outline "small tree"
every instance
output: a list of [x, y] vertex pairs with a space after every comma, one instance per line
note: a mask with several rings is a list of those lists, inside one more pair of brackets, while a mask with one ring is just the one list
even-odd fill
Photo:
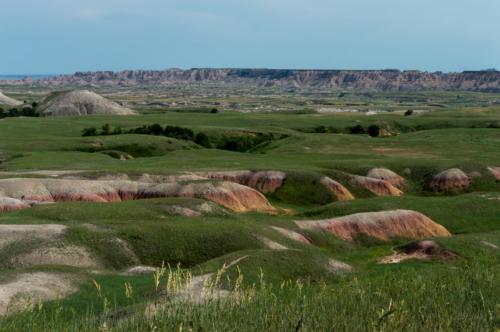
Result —
[[217, 113], [220, 111], [216, 108], [213, 108], [210, 113]]
[[375, 137], [379, 136], [380, 132], [380, 127], [378, 125], [374, 124], [368, 127], [368, 133], [371, 137]]
[[86, 128], [83, 130], [82, 131], [82, 136], [97, 136], [97, 129], [94, 127], [90, 127], [92, 128]]
[[162, 134], [163, 133], [163, 129], [161, 125], [159, 124], [154, 124], [150, 126], [149, 125], [149, 129], [152, 134], [157, 136]]
[[209, 138], [206, 134], [202, 133], [198, 133], [196, 136], [195, 141], [195, 143], [206, 148], [210, 148], [210, 142]]
[[315, 132], [318, 133], [327, 133], [327, 130], [325, 126], [320, 126], [316, 128], [315, 127]]
[[409, 116], [413, 114], [413, 110], [407, 110], [404, 114], [405, 116]]
[[36, 108], [38, 106], [37, 102], [34, 102], [30, 105], [32, 105], [32, 108]]
[[115, 127], [112, 133], [112, 135], [119, 135], [123, 133], [123, 131], [121, 127]]
[[110, 127], [109, 124], [104, 124], [102, 127], [101, 135], [110, 135], [111, 133]]
[[362, 127], [364, 126], [362, 126], [358, 124], [359, 125], [357, 125], [350, 130], [351, 134], [365, 134], [366, 132], [364, 128]]

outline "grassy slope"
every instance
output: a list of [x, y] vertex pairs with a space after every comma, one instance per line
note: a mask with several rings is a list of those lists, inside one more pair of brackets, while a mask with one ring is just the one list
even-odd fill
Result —
[[[21, 153], [27, 155], [0, 165], [5, 170], [26, 169], [80, 169], [135, 173], [172, 173], [189, 170], [249, 169], [277, 169], [299, 171], [312, 171], [316, 174], [293, 173], [314, 182], [320, 174], [334, 175], [336, 170], [354, 173], [372, 166], [386, 166], [399, 173], [406, 167], [414, 167], [409, 180], [414, 187], [421, 183], [421, 174], [463, 164], [500, 165], [497, 155], [500, 137], [500, 129], [443, 129], [417, 132], [388, 138], [370, 138], [362, 136], [326, 134], [304, 134], [294, 130], [318, 125], [353, 126], [358, 119], [365, 127], [375, 121], [397, 121], [407, 125], [439, 123], [467, 127], [471, 124], [499, 119], [498, 108], [485, 108], [472, 112], [466, 110], [444, 111], [406, 117], [394, 114], [384, 114], [371, 117], [356, 114], [328, 115], [241, 114], [233, 113], [206, 114], [168, 113], [163, 115], [27, 118], [8, 119], [0, 123], [0, 149], [6, 155]], [[160, 265], [162, 260], [174, 264], [178, 262], [196, 272], [199, 264], [204, 272], [214, 272], [224, 264], [247, 255], [239, 264], [245, 276], [245, 284], [258, 283], [261, 267], [267, 280], [276, 284], [283, 279], [303, 279], [313, 275], [312, 281], [326, 280], [336, 289], [356, 279], [332, 275], [325, 270], [328, 258], [344, 260], [357, 268], [356, 278], [365, 283], [372, 282], [379, 287], [395, 276], [408, 284], [413, 275], [434, 280], [444, 273], [456, 273], [457, 287], [467, 287], [469, 279], [438, 261], [409, 261], [398, 264], [375, 264], [380, 258], [391, 253], [391, 248], [401, 243], [391, 242], [353, 246], [326, 232], [302, 232], [315, 246], [310, 246], [288, 239], [268, 227], [273, 225], [298, 231], [293, 219], [320, 219], [361, 212], [395, 209], [409, 209], [421, 212], [445, 227], [457, 236], [437, 239], [444, 246], [460, 254], [461, 258], [448, 264], [463, 270], [466, 264], [478, 269], [480, 278], [486, 266], [500, 262], [499, 250], [483, 245], [480, 240], [500, 245], [498, 198], [498, 184], [489, 177], [490, 183], [477, 185], [474, 190], [489, 190], [465, 195], [420, 197], [415, 196], [370, 198], [329, 204], [330, 197], [317, 188], [314, 195], [302, 198], [304, 182], [292, 183], [270, 198], [274, 202], [290, 197], [279, 205], [296, 207], [305, 213], [293, 216], [271, 216], [255, 213], [237, 214], [221, 209], [203, 218], [178, 216], [168, 212], [166, 207], [173, 205], [195, 207], [201, 201], [175, 198], [112, 203], [70, 202], [0, 213], [1, 224], [60, 223], [71, 227], [61, 241], [86, 246], [101, 260], [109, 271], [124, 269], [131, 264], [110, 239], [117, 237], [128, 241], [143, 264]], [[153, 123], [187, 126], [196, 131], [211, 131], [216, 135], [233, 131], [289, 133], [295, 136], [274, 142], [256, 153], [246, 154], [217, 150], [198, 149], [194, 144], [163, 137], [132, 135], [84, 138], [79, 136], [83, 127], [100, 126], [106, 122], [114, 126], [131, 127]], [[20, 271], [48, 271], [80, 275], [81, 292], [64, 301], [65, 305], [84, 313], [88, 303], [94, 303], [97, 313], [102, 315], [102, 302], [95, 301], [89, 279], [95, 279], [103, 285], [108, 298], [116, 297], [116, 308], [134, 307], [124, 296], [122, 288], [124, 281], [133, 283], [138, 303], [154, 293], [151, 283], [152, 277], [125, 277], [112, 272], [98, 277], [73, 268], [46, 266], [29, 268]], [[87, 146], [89, 142], [98, 142], [110, 147], [120, 144], [138, 143], [144, 146], [158, 145], [166, 155], [122, 161], [98, 153], [73, 152], [60, 149]], [[269, 251], [255, 235], [264, 236], [290, 248], [282, 251]], [[384, 299], [409, 299], [385, 288]], [[4, 258], [32, 248], [12, 247]], [[370, 293], [370, 310], [381, 309], [376, 302], [376, 296]], [[89, 223], [100, 225], [104, 231], [96, 231], [82, 226]], [[234, 280], [238, 274], [234, 265], [226, 273]], [[48, 311], [57, 309], [58, 303], [47, 303]], [[18, 272], [6, 270], [0, 273], [7, 276]], [[359, 304], [348, 302], [349, 307], [356, 308]], [[494, 299], [487, 294], [486, 300], [489, 304]], [[410, 195], [421, 195], [416, 188]], [[405, 309], [414, 312], [414, 307]]]

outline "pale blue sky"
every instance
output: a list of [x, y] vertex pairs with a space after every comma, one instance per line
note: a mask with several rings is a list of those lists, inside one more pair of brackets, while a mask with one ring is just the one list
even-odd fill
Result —
[[323, 69], [376, 69], [395, 68], [403, 70], [414, 69], [425, 71], [453, 71], [476, 70], [494, 67], [500, 70], [500, 0], [251, 0], [0, 0], [0, 74], [72, 73], [79, 71], [182, 68], [203, 67], [221, 68], [225, 67]]

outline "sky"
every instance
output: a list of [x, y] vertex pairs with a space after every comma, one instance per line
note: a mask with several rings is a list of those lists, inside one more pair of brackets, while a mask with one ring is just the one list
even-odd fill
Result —
[[454, 72], [492, 68], [500, 69], [500, 0], [235, 0], [0, 0], [0, 75], [29, 74], [72, 74], [77, 71], [84, 71], [149, 69], [154, 70], [173, 68], [264, 68], [287, 69], [391, 69]]

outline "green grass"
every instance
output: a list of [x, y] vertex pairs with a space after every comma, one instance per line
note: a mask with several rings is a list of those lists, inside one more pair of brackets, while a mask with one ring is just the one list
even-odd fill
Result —
[[[484, 127], [500, 120], [500, 107], [466, 107], [496, 100], [497, 95], [459, 92], [379, 93], [349, 93], [342, 99], [326, 99], [339, 96], [329, 90], [312, 97], [271, 97], [269, 90], [257, 88], [252, 93], [263, 97], [246, 97], [247, 90], [237, 90], [238, 96], [223, 98], [206, 97], [199, 100], [227, 102], [261, 102], [269, 105], [291, 107], [293, 111], [259, 112], [244, 114], [220, 109], [221, 113], [211, 114], [140, 106], [140, 115], [126, 116], [109, 115], [30, 118], [9, 118], [0, 122], [0, 170], [85, 170], [77, 176], [92, 179], [126, 175], [137, 180], [143, 174], [177, 174], [185, 172], [232, 170], [280, 170], [288, 172], [284, 184], [273, 193], [265, 193], [272, 205], [294, 214], [235, 213], [205, 200], [182, 198], [164, 198], [110, 203], [68, 202], [0, 213], [0, 224], [60, 224], [68, 226], [62, 237], [52, 242], [22, 241], [3, 247], [0, 259], [0, 283], [6, 283], [19, 273], [42, 272], [62, 274], [72, 278], [79, 291], [67, 298], [45, 303], [42, 308], [0, 319], [0, 331], [36, 331], [45, 329], [55, 331], [153, 331], [231, 331], [493, 331], [500, 326], [499, 291], [496, 285], [499, 275], [500, 250], [483, 243], [500, 246], [500, 184], [486, 168], [499, 165], [500, 129]], [[415, 240], [395, 237], [386, 242], [360, 233], [351, 244], [329, 232], [300, 230], [293, 220], [326, 219], [350, 214], [406, 208], [420, 212], [450, 231], [454, 236], [433, 239], [459, 256], [445, 262], [436, 257], [425, 260], [409, 260], [396, 264], [378, 264], [381, 259]], [[242, 272], [240, 301], [214, 300], [203, 302], [177, 302], [164, 294], [168, 276], [161, 277], [160, 290], [155, 289], [152, 276], [124, 276], [119, 272], [137, 263], [158, 266], [165, 262], [195, 274], [213, 273], [236, 259], [242, 259], [224, 272], [219, 287], [230, 291]], [[127, 129], [155, 123], [191, 128], [195, 133], [204, 132], [216, 143], [224, 136], [254, 135], [259, 133], [291, 136], [259, 145], [247, 153], [202, 148], [191, 142], [161, 136], [129, 135], [81, 137], [82, 128], [99, 127], [106, 123]], [[100, 264], [100, 275], [85, 269], [62, 266], [34, 266], [15, 269], [12, 258], [46, 245], [77, 245], [87, 249]], [[404, 197], [376, 197], [366, 189], [351, 187], [350, 174], [366, 175], [372, 167], [386, 167], [407, 179]], [[471, 187], [454, 192], [437, 193], [426, 185], [433, 175], [456, 166], [473, 177]], [[342, 129], [360, 124], [366, 128], [375, 122], [396, 136], [373, 139], [365, 135], [310, 133], [318, 125]], [[367, 116], [363, 113], [321, 114], [314, 110], [320, 107], [387, 109], [432, 109], [436, 111], [404, 117], [398, 112]], [[342, 184], [358, 199], [341, 202], [319, 181], [326, 175]], [[112, 97], [117, 100], [137, 102], [184, 100], [183, 92], [174, 89], [169, 97]], [[202, 204], [210, 204], [213, 210], [202, 217], [187, 217], [173, 212], [175, 206], [199, 211]], [[270, 227], [276, 226], [302, 233], [313, 245], [308, 245], [286, 237]], [[350, 264], [355, 270], [341, 275], [329, 267], [332, 259]], [[285, 250], [269, 250], [263, 242], [263, 237], [285, 246]], [[144, 306], [152, 304], [161, 310], [153, 317], [144, 317]], [[119, 160], [106, 154], [119, 153], [131, 154], [135, 159]], [[130, 283], [135, 291], [132, 299], [125, 296], [125, 283]], [[102, 297], [97, 296], [92, 278], [102, 286]], [[207, 92], [222, 91], [227, 88], [215, 87]], [[302, 105], [313, 99], [315, 105]], [[189, 92], [199, 88], [186, 86]], [[429, 130], [414, 131], [419, 126]]]

